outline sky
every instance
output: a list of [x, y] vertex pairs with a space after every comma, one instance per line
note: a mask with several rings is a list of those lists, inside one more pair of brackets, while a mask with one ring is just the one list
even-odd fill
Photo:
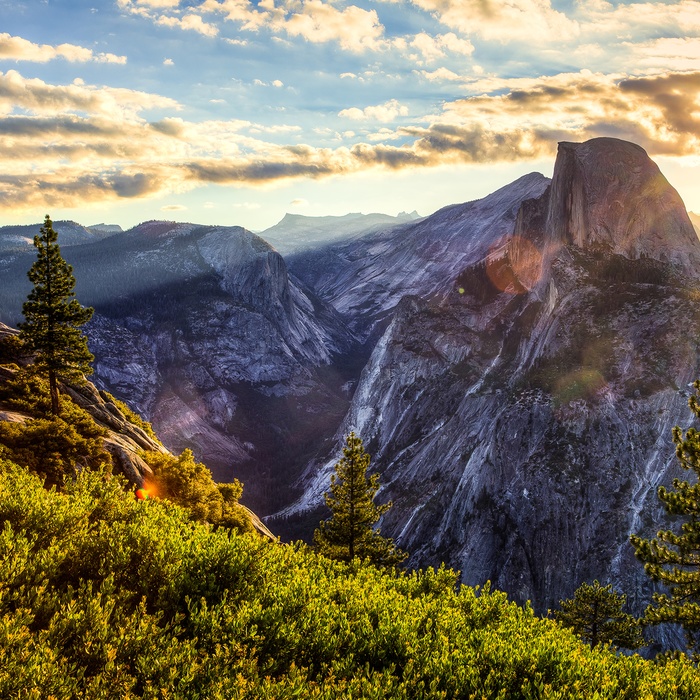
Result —
[[107, 0], [0, 0], [0, 225], [69, 219], [85, 224], [115, 223], [127, 228], [150, 218], [241, 226], [260, 231], [276, 223], [288, 212], [311, 216], [413, 211], [425, 216], [445, 205], [477, 199], [533, 170], [551, 176], [558, 143], [612, 135], [644, 146], [692, 211], [700, 212], [700, 1], [607, 2], [603, 0]]

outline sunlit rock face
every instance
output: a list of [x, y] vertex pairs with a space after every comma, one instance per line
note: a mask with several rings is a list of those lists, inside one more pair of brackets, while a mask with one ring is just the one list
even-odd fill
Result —
[[287, 517], [317, 512], [344, 434], [354, 429], [364, 440], [384, 484], [378, 499], [394, 501], [380, 527], [409, 552], [412, 565], [434, 565], [443, 561], [461, 570], [464, 582], [479, 585], [488, 580], [520, 601], [531, 600], [539, 612], [555, 607], [584, 581], [612, 581], [622, 586], [638, 611], [648, 600], [648, 582], [628, 543], [629, 532], [655, 533], [664, 523], [656, 498], [657, 487], [679, 473], [670, 436], [673, 425], [689, 425], [688, 384], [700, 375], [700, 289], [694, 267], [700, 248], [681, 201], [638, 147], [613, 139], [600, 139], [584, 144], [562, 144], [551, 188], [520, 206], [508, 237], [482, 248], [483, 254], [453, 277], [448, 291], [430, 298], [404, 297], [365, 367], [349, 411], [337, 435], [337, 446], [311, 464], [304, 478], [305, 496], [284, 512]]
[[447, 207], [424, 219], [388, 228], [349, 242], [329, 245], [310, 252], [291, 256], [288, 260], [290, 270], [337, 310], [363, 340], [369, 338], [385, 325], [395, 307], [405, 295], [416, 295], [427, 298], [449, 289], [460, 270], [483, 257], [493, 246], [512, 233], [515, 219], [523, 201], [541, 195], [550, 181], [539, 173], [531, 173], [479, 200]]
[[697, 236], [680, 197], [640, 146], [616, 139], [599, 138], [581, 144], [564, 142], [560, 144], [551, 189], [546, 227], [546, 242], [551, 245], [570, 244], [589, 250], [601, 250], [620, 254], [633, 259], [647, 257], [678, 264], [694, 274], [700, 259], [696, 244]]

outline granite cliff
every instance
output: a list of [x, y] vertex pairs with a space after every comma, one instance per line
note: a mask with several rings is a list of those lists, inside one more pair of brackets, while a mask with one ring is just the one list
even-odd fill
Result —
[[680, 199], [640, 147], [613, 139], [599, 139], [583, 144], [561, 143], [551, 186], [519, 206], [508, 236], [463, 243], [480, 253], [431, 298], [404, 295], [362, 374], [350, 408], [337, 434], [337, 446], [311, 464], [304, 477], [304, 497], [280, 515], [280, 523], [317, 517], [342, 436], [352, 429], [363, 437], [384, 485], [379, 498], [394, 503], [381, 528], [411, 554], [410, 564], [423, 566], [443, 561], [461, 570], [464, 582], [477, 585], [488, 579], [520, 601], [531, 600], [540, 612], [555, 606], [584, 580], [610, 580], [623, 586], [635, 606], [646, 600], [648, 583], [627, 542], [630, 532], [654, 533], [664, 522], [656, 498], [657, 487], [678, 474], [671, 437], [671, 427], [689, 423], [688, 384], [700, 375], [700, 287], [697, 276], [700, 245]]

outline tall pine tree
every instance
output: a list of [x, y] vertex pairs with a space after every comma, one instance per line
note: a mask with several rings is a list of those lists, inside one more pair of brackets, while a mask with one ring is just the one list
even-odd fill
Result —
[[[647, 621], [653, 624], [668, 622], [681, 624], [685, 631], [689, 647], [696, 652], [700, 651], [700, 432], [690, 427], [684, 434], [679, 427], [675, 427], [673, 433], [676, 455], [682, 467], [692, 474], [692, 483], [686, 480], [674, 479], [672, 488], [659, 487], [658, 496], [666, 511], [677, 520], [679, 528], [658, 531], [656, 538], [645, 539], [633, 534], [630, 538], [637, 558], [644, 562], [645, 570], [652, 580], [661, 583], [668, 589], [668, 593], [656, 593], [645, 614]], [[694, 383], [696, 395], [690, 397], [689, 405], [696, 417], [700, 417], [700, 380]]]
[[374, 498], [379, 488], [379, 474], [367, 475], [371, 455], [366, 453], [361, 439], [352, 432], [347, 436], [343, 456], [335, 466], [335, 473], [331, 478], [330, 491], [325, 494], [326, 503], [332, 513], [331, 518], [320, 523], [314, 534], [314, 541], [320, 553], [331, 558], [344, 561], [351, 561], [355, 558], [368, 559], [374, 564], [390, 566], [400, 563], [408, 556], [394, 545], [391, 539], [383, 537], [374, 526], [382, 515], [391, 507], [391, 502], [380, 506], [374, 504]]
[[24, 323], [19, 324], [20, 336], [30, 351], [36, 353], [35, 367], [48, 377], [51, 399], [51, 410], [54, 415], [59, 415], [58, 379], [81, 382], [85, 375], [93, 372], [90, 363], [94, 358], [88, 349], [86, 337], [78, 329], [92, 317], [93, 309], [81, 306], [74, 294], [75, 280], [71, 267], [62, 257], [51, 219], [47, 214], [39, 235], [34, 237], [34, 245], [37, 250], [37, 259], [27, 274], [34, 286], [23, 306]]

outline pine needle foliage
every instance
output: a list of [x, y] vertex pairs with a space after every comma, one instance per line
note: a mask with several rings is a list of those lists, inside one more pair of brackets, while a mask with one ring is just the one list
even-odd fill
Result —
[[599, 644], [611, 644], [617, 647], [636, 649], [644, 645], [641, 625], [633, 616], [623, 611], [626, 600], [626, 596], [613, 590], [611, 583], [603, 587], [596, 579], [592, 584], [583, 583], [575, 592], [573, 599], [559, 601], [561, 609], [554, 613], [554, 619], [564, 626], [571, 629], [592, 648]]
[[325, 500], [332, 513], [331, 518], [320, 523], [314, 534], [314, 542], [319, 552], [327, 557], [343, 561], [351, 561], [356, 558], [367, 559], [375, 564], [387, 566], [397, 565], [408, 556], [394, 545], [392, 540], [381, 535], [375, 526], [380, 517], [391, 507], [391, 502], [379, 506], [373, 502], [380, 487], [378, 474], [367, 475], [371, 457], [364, 449], [361, 439], [352, 432], [347, 436], [343, 456], [335, 466], [335, 472], [331, 478], [330, 490], [325, 495]]
[[[673, 441], [676, 447], [676, 456], [681, 466], [691, 474], [691, 480], [674, 479], [672, 488], [658, 487], [658, 497], [668, 514], [674, 517], [679, 526], [674, 529], [660, 530], [655, 538], [647, 539], [634, 535], [630, 537], [637, 558], [642, 561], [646, 572], [653, 581], [664, 585], [669, 593], [655, 593], [652, 605], [647, 608], [645, 616], [649, 624], [674, 623], [681, 624], [687, 637], [688, 648], [696, 653], [700, 652], [700, 432], [692, 427], [683, 432], [677, 425], [673, 431]], [[695, 393], [689, 400], [689, 405], [695, 417], [700, 417], [700, 380], [694, 383]]]
[[30, 351], [36, 353], [35, 368], [44, 373], [49, 381], [52, 414], [58, 415], [61, 407], [58, 398], [58, 379], [79, 383], [84, 380], [84, 375], [92, 373], [90, 364], [94, 358], [88, 349], [86, 337], [78, 329], [92, 318], [93, 309], [81, 306], [74, 294], [75, 280], [71, 267], [62, 257], [51, 219], [47, 214], [39, 235], [34, 237], [34, 245], [37, 251], [37, 259], [27, 274], [34, 286], [23, 306], [24, 322], [19, 324], [20, 337]]

